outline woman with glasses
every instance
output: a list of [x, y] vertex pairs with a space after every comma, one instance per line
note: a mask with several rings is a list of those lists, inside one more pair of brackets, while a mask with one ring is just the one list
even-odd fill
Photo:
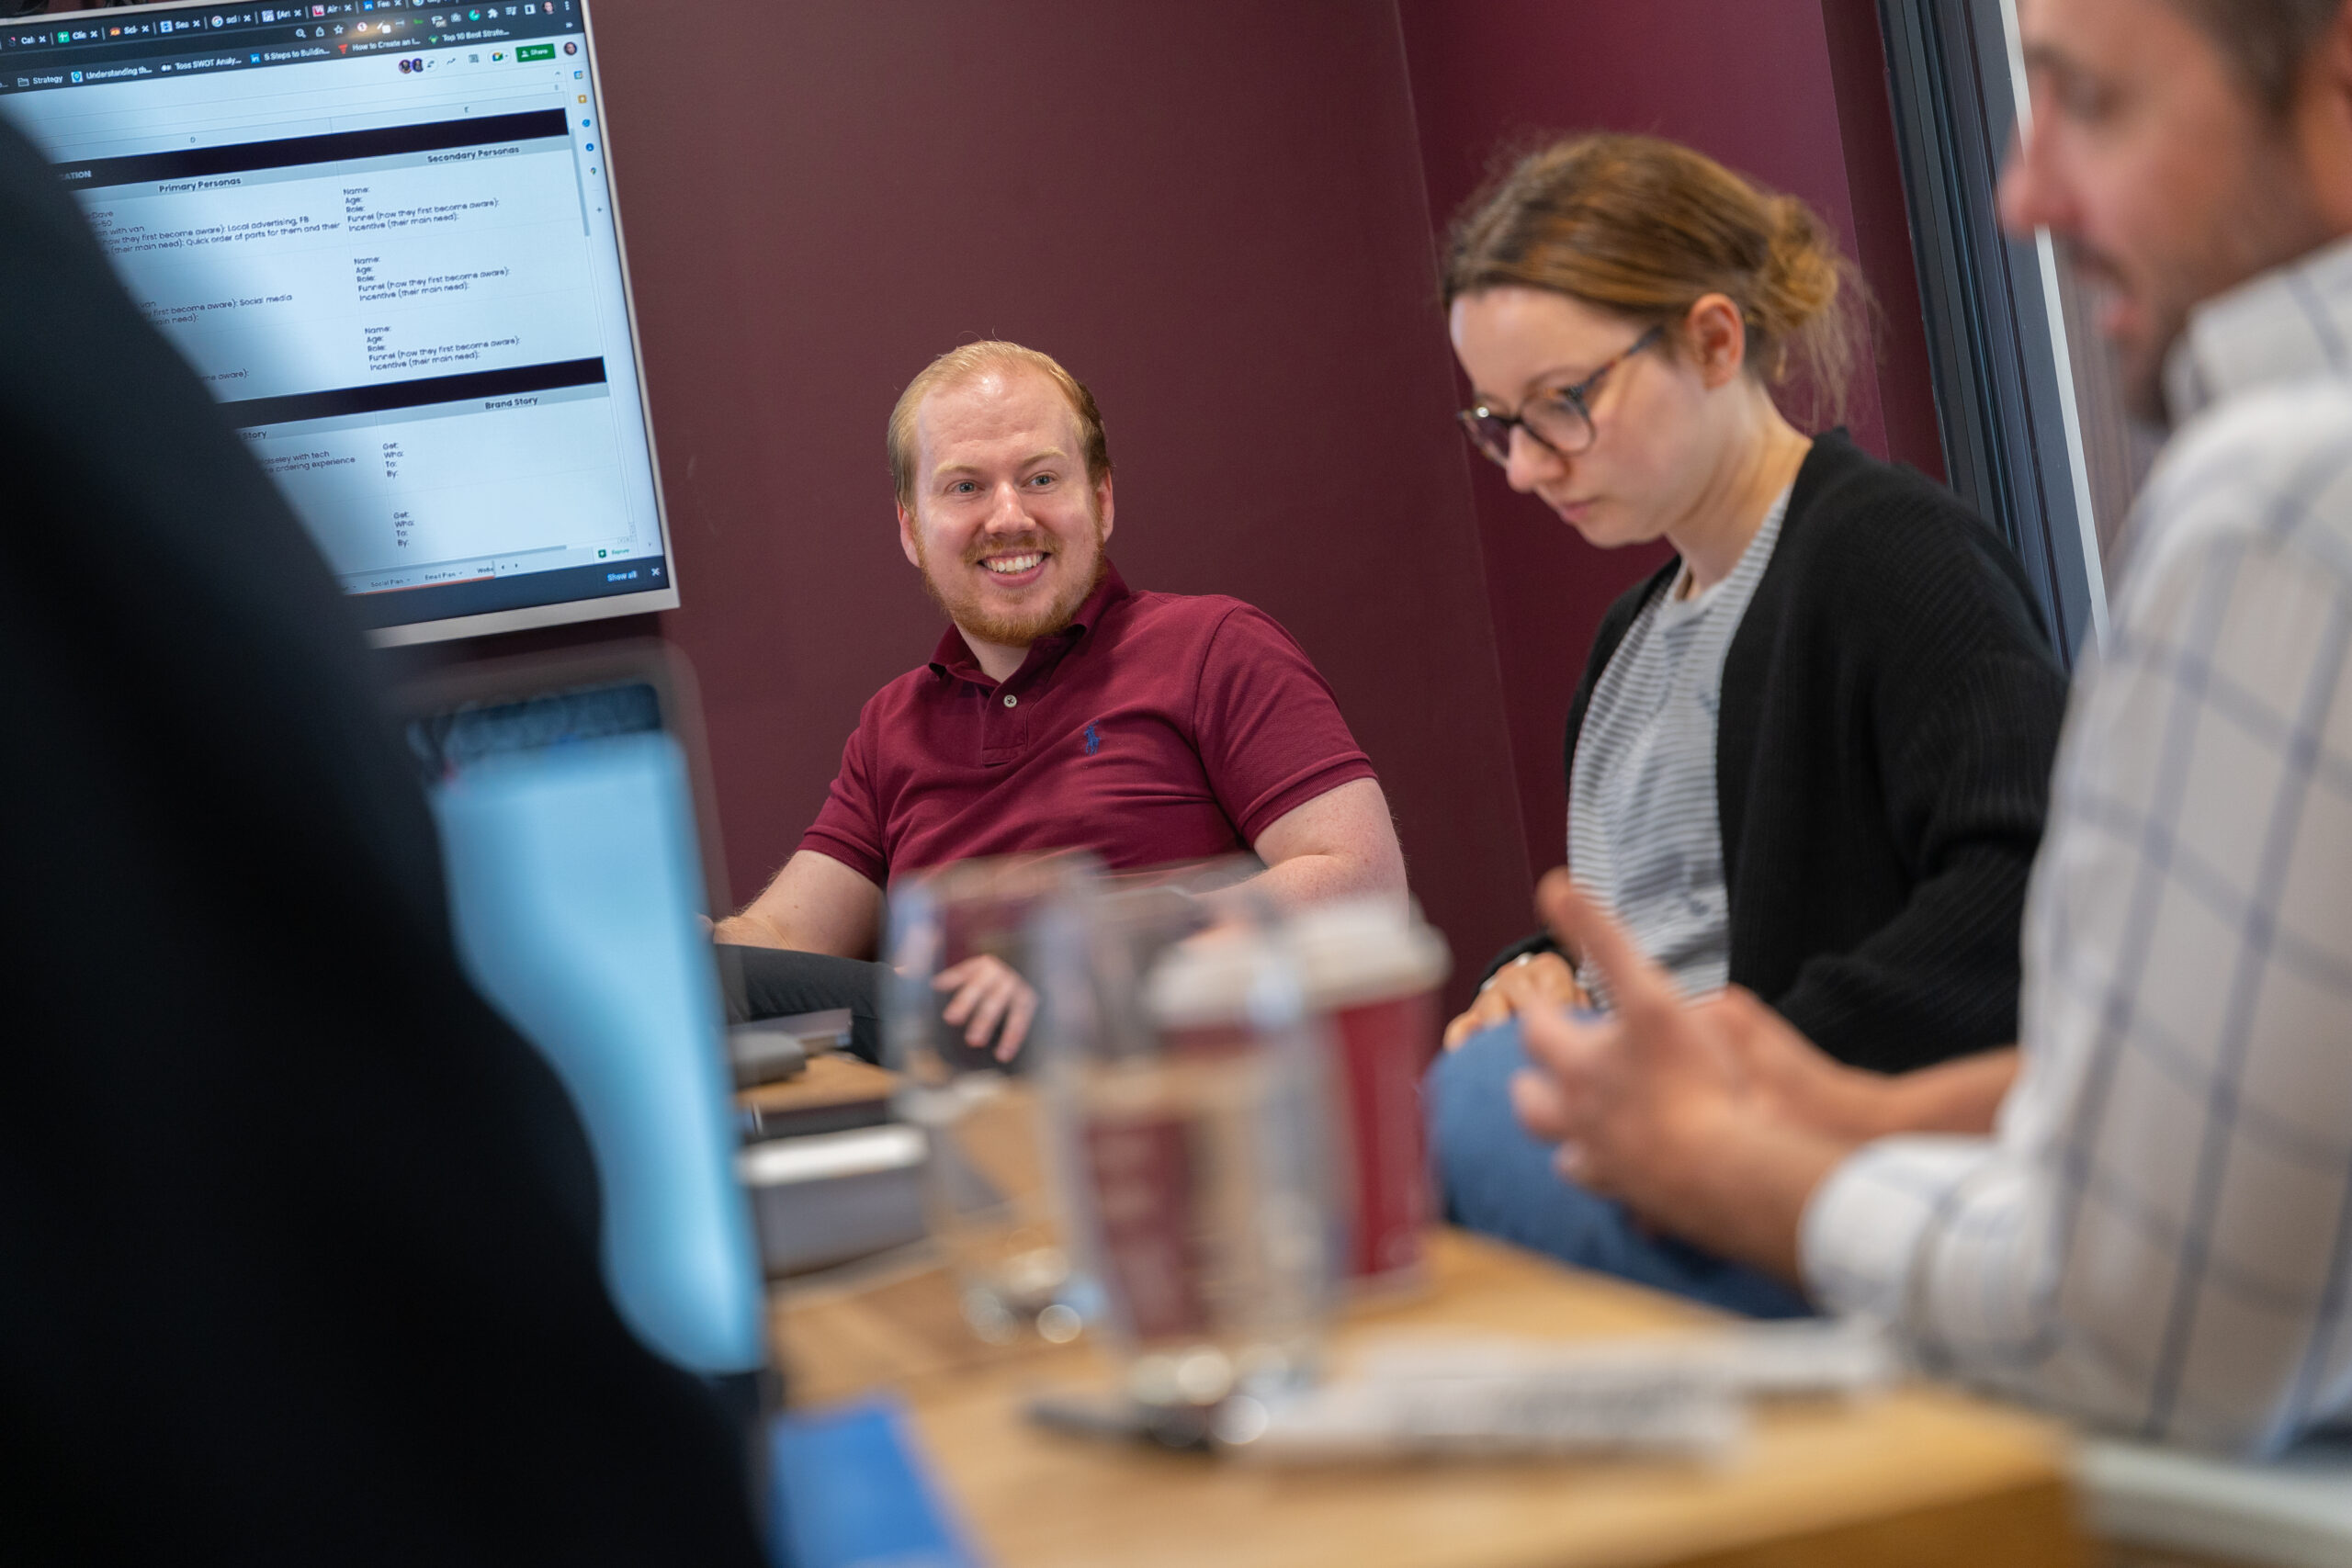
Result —
[[[1443, 283], [1452, 340], [1476, 396], [1461, 419], [1478, 449], [1588, 540], [1607, 548], [1666, 539], [1676, 557], [1605, 615], [1567, 716], [1568, 867], [1689, 993], [1746, 986], [1849, 1070], [1894, 1073], [2007, 1044], [2015, 1037], [2022, 895], [2041, 828], [2065, 682], [2014, 557], [1992, 530], [1932, 481], [1865, 455], [1839, 429], [1810, 436], [1784, 417], [1773, 389], [1800, 371], [1817, 402], [1837, 406], [1866, 332], [1858, 273], [1803, 202], [1767, 193], [1700, 153], [1655, 138], [1607, 135], [1567, 141], [1529, 156], [1468, 206], [1452, 234]], [[1615, 1206], [1570, 1185], [1510, 1114], [1508, 1080], [1522, 1060], [1511, 1016], [1532, 1006], [1594, 1006], [1574, 955], [1538, 935], [1502, 954], [1430, 1077], [1428, 1105], [1448, 1211], [1459, 1222], [1596, 1267], [1751, 1313], [1803, 1312], [1802, 1298], [1764, 1276], [1639, 1234]]]

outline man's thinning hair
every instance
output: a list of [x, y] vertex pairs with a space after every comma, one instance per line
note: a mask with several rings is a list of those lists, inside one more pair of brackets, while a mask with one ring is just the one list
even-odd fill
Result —
[[2273, 118], [2283, 118], [2291, 109], [2305, 62], [2327, 28], [2342, 12], [2346, 0], [2170, 0], [2177, 9], [2211, 38], [2261, 105]]
[[898, 503], [911, 512], [914, 502], [917, 453], [916, 418], [922, 402], [931, 392], [963, 383], [989, 370], [1019, 367], [1043, 374], [1060, 390], [1073, 412], [1090, 485], [1098, 486], [1113, 472], [1103, 424], [1095, 400], [1089, 389], [1051, 356], [1023, 345], [1001, 340], [983, 340], [960, 346], [938, 356], [910, 381], [894, 407], [888, 426], [888, 455]]

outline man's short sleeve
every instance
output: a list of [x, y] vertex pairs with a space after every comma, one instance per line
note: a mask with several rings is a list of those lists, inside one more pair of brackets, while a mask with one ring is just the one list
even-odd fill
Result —
[[1346, 783], [1376, 776], [1368, 757], [1355, 743], [1330, 689], [1296, 642], [1272, 618], [1249, 605], [1235, 605], [1213, 633], [1204, 662], [1193, 716], [1198, 750], [1211, 787], [1227, 814], [1250, 843], [1286, 813]]
[[865, 742], [872, 716], [871, 704], [844, 746], [842, 766], [829, 790], [828, 799], [797, 847], [822, 854], [848, 866], [879, 886], [888, 882], [888, 854], [883, 828], [883, 814], [876, 795]]

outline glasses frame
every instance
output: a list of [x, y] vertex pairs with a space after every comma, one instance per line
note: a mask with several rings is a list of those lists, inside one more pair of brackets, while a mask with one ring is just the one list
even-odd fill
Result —
[[[1476, 450], [1498, 466], [1509, 466], [1511, 431], [1523, 431], [1533, 443], [1566, 459], [1589, 452], [1599, 437], [1589, 400], [1611, 371], [1663, 338], [1666, 322], [1653, 324], [1623, 351], [1602, 363], [1579, 382], [1534, 394], [1534, 398], [1551, 398], [1565, 400], [1581, 420], [1588, 437], [1578, 445], [1567, 449], [1539, 434], [1526, 420], [1524, 402], [1520, 415], [1503, 415], [1483, 403], [1458, 411], [1457, 418]], [[1488, 443], [1484, 427], [1490, 422], [1501, 430], [1500, 450]]]

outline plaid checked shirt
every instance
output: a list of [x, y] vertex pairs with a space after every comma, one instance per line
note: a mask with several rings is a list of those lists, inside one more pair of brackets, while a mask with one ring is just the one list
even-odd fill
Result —
[[2352, 242], [2342, 242], [2200, 307], [2166, 367], [2177, 430], [2131, 520], [2129, 558], [2104, 646], [2078, 672], [2060, 750], [2052, 808], [2025, 918], [2020, 1074], [1990, 1139], [1904, 1135], [1863, 1147], [1818, 1190], [1803, 1221], [1803, 1258], [1817, 1300], [1894, 1324], [1923, 1366], [2137, 1437], [2260, 1454], [2352, 1411]]

